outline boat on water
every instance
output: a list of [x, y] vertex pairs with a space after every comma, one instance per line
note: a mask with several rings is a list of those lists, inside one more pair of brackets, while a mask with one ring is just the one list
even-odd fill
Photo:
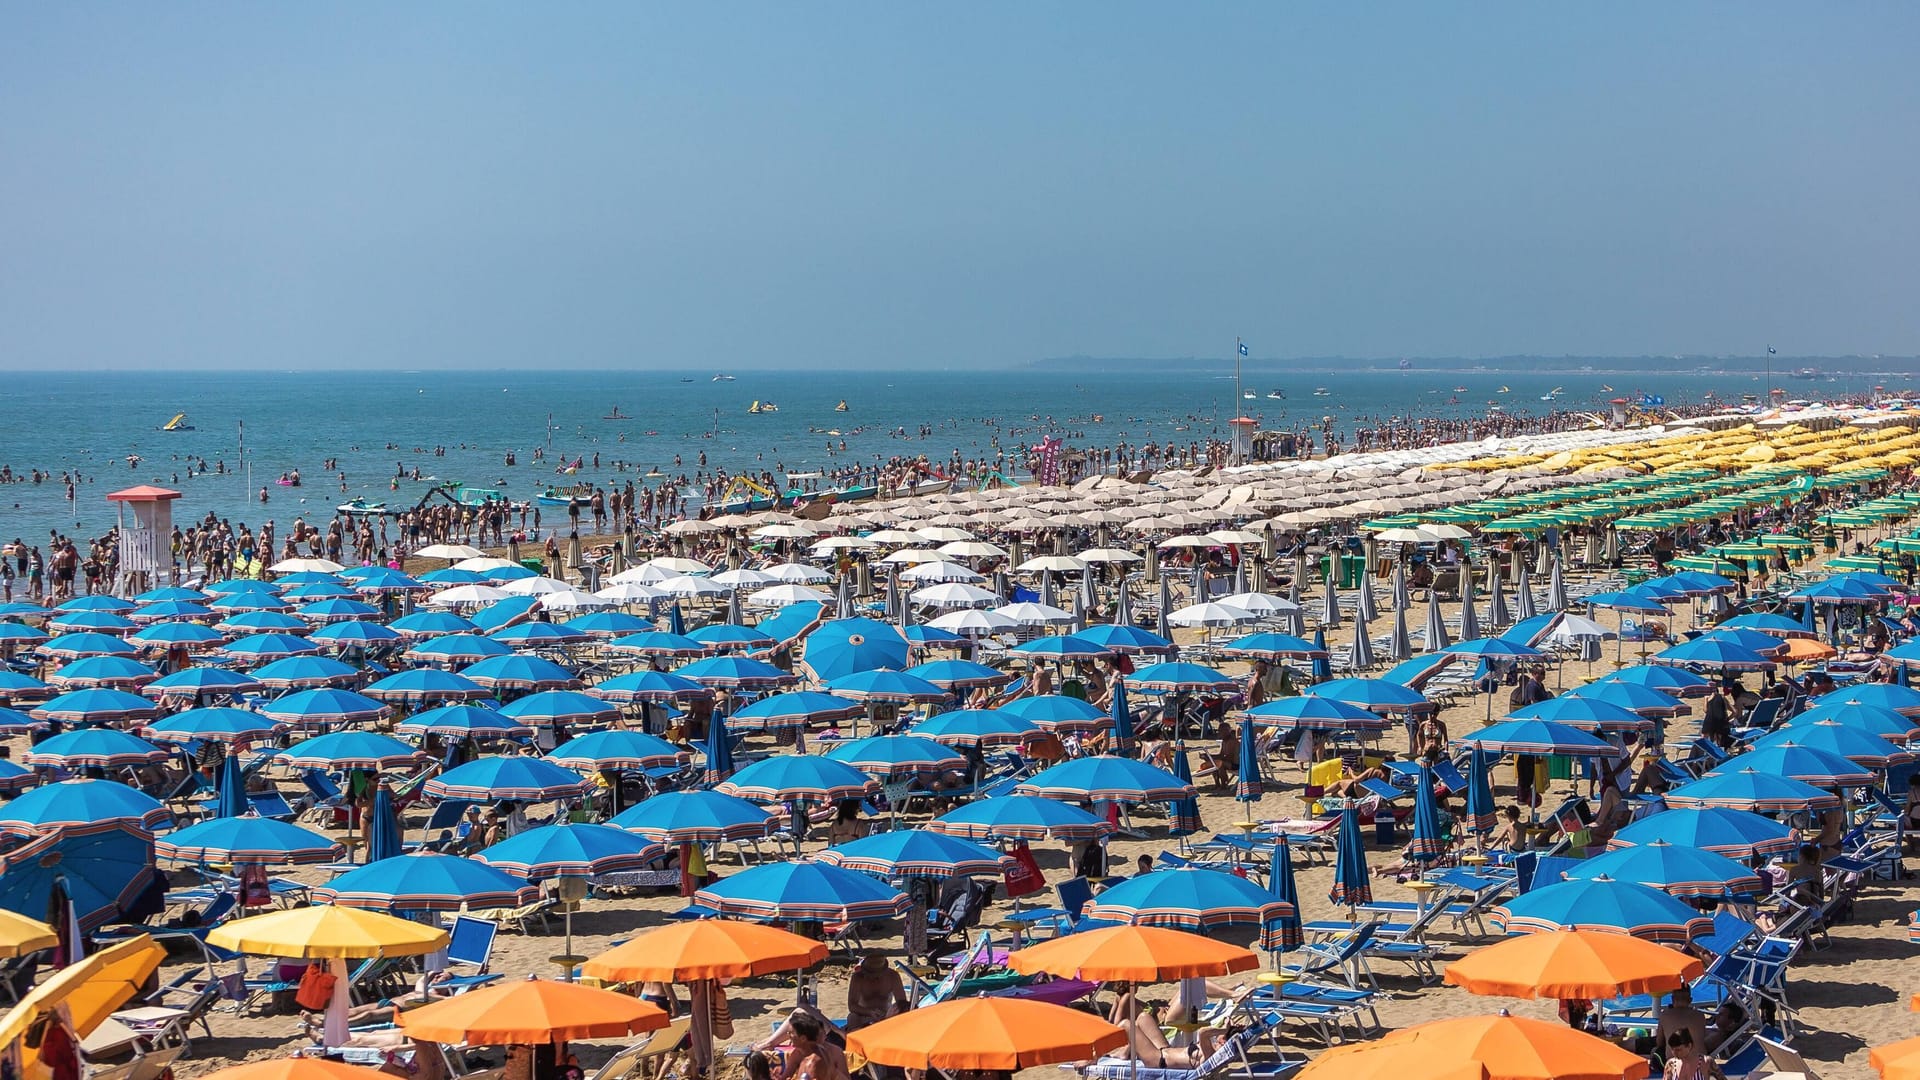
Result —
[[[827, 489], [805, 490], [792, 484], [795, 479], [804, 479], [806, 475], [790, 476], [787, 490], [775, 493], [758, 484], [740, 488], [730, 486], [722, 501], [710, 505], [715, 514], [753, 513], [822, 501], [837, 503], [869, 500], [880, 496], [880, 489], [873, 485], [853, 485]], [[953, 481], [947, 478], [933, 478], [905, 487], [888, 489], [887, 497], [919, 496], [943, 493], [951, 488]]]
[[350, 515], [384, 515], [387, 511], [386, 504], [377, 502], [370, 502], [361, 498], [356, 498], [335, 507], [337, 512]]
[[715, 382], [731, 382], [736, 381], [734, 376], [723, 373], [719, 373], [714, 375], [710, 381]]
[[188, 415], [184, 412], [174, 416], [159, 429], [164, 432], [172, 432], [191, 431], [195, 430], [195, 426], [188, 422]]
[[1602, 384], [1599, 389], [1600, 392], [1605, 393], [1613, 392], [1613, 386], [1606, 384]]
[[833, 411], [840, 412], [849, 412], [849, 407], [847, 401], [843, 399], [838, 402]]
[[615, 405], [610, 412], [602, 417], [603, 420], [611, 421], [620, 420], [629, 420], [634, 418], [631, 415], [623, 414], [619, 406]]
[[1548, 393], [1541, 396], [1540, 400], [1547, 401], [1556, 400], [1563, 392], [1563, 388], [1559, 387], [1555, 387]]
[[1506, 394], [1511, 392], [1509, 387], [1505, 385], [1501, 385], [1496, 392], [1502, 394]]
[[1821, 377], [1818, 369], [1808, 367], [1798, 369], [1790, 373], [1790, 378], [1798, 380], [1815, 380]]
[[1286, 396], [1283, 390], [1278, 388], [1274, 388], [1267, 393], [1266, 398], [1273, 400], [1285, 400]]
[[1325, 387], [1317, 387], [1313, 392], [1313, 396], [1322, 397], [1331, 396], [1331, 391]]
[[584, 482], [565, 487], [550, 487], [534, 497], [533, 502], [538, 505], [547, 506], [570, 506], [577, 503], [585, 504], [593, 493], [593, 484]]
[[1468, 392], [1468, 388], [1463, 386], [1457, 386], [1453, 388], [1452, 392], [1456, 394]]
[[750, 414], [772, 413], [778, 411], [778, 406], [772, 402], [765, 402], [755, 399], [748, 410]]

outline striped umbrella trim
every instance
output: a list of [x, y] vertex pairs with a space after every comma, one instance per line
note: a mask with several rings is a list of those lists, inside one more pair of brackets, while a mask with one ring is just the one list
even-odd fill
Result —
[[476, 685], [474, 689], [448, 688], [426, 691], [385, 689], [377, 687], [369, 687], [362, 691], [364, 695], [381, 701], [408, 702], [475, 700], [491, 697], [491, 693], [487, 688]]
[[872, 900], [849, 903], [800, 903], [717, 896], [701, 889], [693, 898], [695, 903], [712, 909], [721, 914], [765, 920], [830, 921], [856, 921], [894, 917], [905, 914], [911, 907], [911, 900], [904, 893], [890, 900]]
[[1168, 787], [1141, 789], [1089, 789], [1058, 787], [1040, 787], [1030, 784], [1021, 784], [1016, 789], [1016, 794], [1031, 795], [1076, 802], [1084, 800], [1141, 803], [1164, 802], [1196, 798], [1198, 792], [1190, 785], [1179, 788]]
[[377, 711], [360, 710], [319, 713], [310, 712], [295, 714], [283, 711], [277, 712], [269, 705], [259, 710], [262, 716], [281, 723], [309, 728], [335, 724], [361, 722], [379, 719], [391, 713], [391, 709], [384, 707]]
[[776, 801], [796, 799], [824, 801], [837, 801], [862, 798], [876, 790], [879, 785], [870, 779], [864, 786], [838, 785], [827, 787], [791, 787], [778, 789], [757, 786], [743, 787], [722, 779], [715, 787], [721, 793], [758, 801]]
[[1323, 732], [1360, 731], [1385, 731], [1397, 725], [1385, 718], [1363, 719], [1302, 718], [1261, 716], [1250, 716], [1246, 717], [1257, 726], [1267, 727], [1282, 731], [1295, 730]]
[[[774, 688], [799, 682], [798, 676], [773, 677], [768, 676], [683, 676], [710, 688], [744, 689], [753, 690]], [[849, 693], [845, 693], [841, 696], [854, 697]], [[874, 700], [887, 700], [881, 698]]]
[[1565, 756], [1581, 758], [1619, 756], [1619, 752], [1608, 747], [1604, 753], [1592, 747], [1561, 744], [1549, 741], [1492, 740], [1464, 739], [1458, 741], [1469, 747], [1474, 747], [1492, 753], [1538, 756]]
[[1370, 883], [1363, 883], [1356, 887], [1352, 887], [1337, 880], [1330, 889], [1329, 898], [1334, 905], [1349, 906], [1371, 903], [1373, 899], [1373, 893]]
[[380, 771], [407, 767], [418, 761], [422, 755], [416, 753], [404, 756], [394, 755], [363, 757], [319, 757], [287, 756], [280, 759], [283, 764], [296, 768], [334, 769]]
[[467, 676], [479, 685], [496, 689], [549, 690], [574, 689], [583, 685], [582, 681], [576, 678], [558, 679], [534, 679], [507, 677]]
[[1304, 935], [1297, 917], [1272, 920], [1263, 926], [1260, 937], [1260, 947], [1269, 951], [1290, 951], [1304, 945]]
[[870, 857], [850, 857], [828, 850], [817, 856], [818, 861], [851, 870], [889, 877], [923, 876], [928, 877], [945, 877], [1001, 874], [1012, 862], [1011, 858], [983, 859], [969, 859], [951, 862], [911, 860], [889, 860]]
[[131, 752], [108, 754], [79, 753], [75, 754], [29, 752], [23, 759], [24, 764], [31, 766], [118, 768], [161, 762], [172, 755], [163, 749], [150, 752]]
[[342, 673], [344, 674], [274, 677], [256, 679], [263, 687], [284, 689], [297, 688], [348, 687], [359, 677], [354, 673]]
[[594, 758], [590, 757], [550, 756], [545, 759], [566, 768], [599, 770], [624, 769], [643, 769], [676, 766], [689, 760], [691, 756], [684, 754], [656, 754], [652, 755], [614, 755]]
[[1076, 718], [1056, 720], [1034, 720], [1034, 724], [1041, 729], [1058, 733], [1089, 733], [1109, 729], [1113, 724], [1110, 716], [1103, 715], [1096, 718]]
[[488, 864], [500, 870], [534, 880], [540, 880], [561, 876], [588, 876], [640, 869], [662, 856], [658, 849], [649, 849], [636, 853], [610, 854], [587, 860], [575, 859], [553, 859], [532, 863], [483, 859]]
[[1087, 824], [1063, 824], [1055, 826], [1016, 823], [998, 824], [986, 824], [946, 821], [936, 819], [921, 826], [929, 831], [971, 840], [1018, 839], [1031, 841], [1054, 839], [1072, 841], [1095, 839], [1113, 833], [1113, 826], [1103, 821]]
[[593, 785], [585, 781], [564, 784], [521, 786], [517, 785], [482, 785], [448, 784], [439, 779], [426, 781], [422, 791], [430, 797], [481, 801], [508, 800], [538, 802], [583, 796]]
[[164, 807], [159, 807], [135, 816], [117, 815], [111, 817], [68, 820], [45, 819], [34, 821], [22, 819], [0, 819], [0, 833], [29, 836], [55, 831], [68, 831], [97, 825], [130, 824], [150, 831], [156, 826], [169, 822], [172, 818], [171, 812]]
[[1501, 909], [1496, 908], [1491, 915], [1491, 921], [1507, 933], [1547, 933], [1567, 930], [1622, 933], [1666, 945], [1683, 946], [1693, 939], [1711, 932], [1712, 926], [1711, 920], [1705, 918], [1693, 919], [1684, 924], [1665, 923], [1640, 925], [1626, 927], [1604, 922], [1588, 924], [1583, 922], [1563, 923], [1529, 917], [1510, 917]]
[[327, 886], [316, 887], [312, 892], [315, 901], [321, 904], [386, 912], [423, 911], [453, 911], [502, 907], [515, 907], [532, 902], [540, 895], [537, 886], [529, 885], [515, 892], [502, 891], [482, 892], [463, 895], [454, 894], [357, 892], [339, 892]]
[[1430, 861], [1440, 857], [1447, 849], [1446, 843], [1437, 838], [1415, 837], [1407, 845], [1406, 852], [1409, 858], [1424, 861]]
[[1193, 800], [1189, 799], [1176, 800], [1169, 817], [1170, 832], [1176, 835], [1185, 835], [1199, 832], [1203, 826], [1203, 821]]
[[1656, 655], [1648, 658], [1649, 662], [1666, 666], [1718, 671], [1759, 671], [1770, 670], [1778, 665], [1770, 661], [1757, 662], [1728, 660], [1710, 661], [1663, 658]]
[[1241, 780], [1236, 783], [1236, 799], [1242, 801], [1250, 801], [1257, 800], [1264, 795], [1264, 783], [1260, 781], [1251, 781]]
[[[964, 747], [978, 747], [982, 748], [1021, 745], [1026, 741], [1026, 737], [1018, 733], [1006, 732], [998, 732], [984, 735], [956, 734], [944, 734], [932, 736], [921, 736], [945, 746]], [[729, 725], [734, 724], [730, 718]]]
[[1463, 820], [1463, 826], [1467, 831], [1475, 833], [1487, 833], [1493, 831], [1497, 826], [1497, 813], [1490, 812], [1467, 815]]
[[615, 689], [609, 690], [602, 687], [586, 687], [583, 692], [615, 704], [652, 703], [674, 702], [684, 700], [703, 700], [713, 697], [711, 690], [706, 689], [694, 690], [662, 691], [658, 690], [640, 691]]
[[1142, 681], [1130, 678], [1127, 684], [1128, 689], [1159, 693], [1204, 692], [1212, 691], [1221, 692], [1233, 689], [1237, 684], [1232, 680], [1218, 681]]
[[1297, 915], [1293, 904], [1277, 900], [1257, 906], [1233, 905], [1197, 909], [1174, 907], [1139, 908], [1122, 905], [1100, 904], [1097, 900], [1086, 908], [1083, 917], [1106, 921], [1173, 928], [1206, 929], [1237, 924], [1260, 923]]
[[834, 757], [832, 759], [873, 775], [896, 775], [912, 773], [936, 773], [963, 768], [965, 763], [952, 758], [937, 760], [923, 758], [908, 760], [890, 760], [874, 758]]
[[223, 848], [204, 845], [179, 846], [165, 839], [155, 839], [154, 850], [156, 858], [188, 862], [207, 862], [270, 865], [291, 865], [332, 862], [344, 856], [344, 848], [339, 844], [292, 849], [265, 849]]
[[665, 827], [631, 827], [626, 830], [651, 841], [662, 844], [703, 843], [764, 838], [780, 828], [778, 820], [770, 817], [763, 823], [742, 822], [724, 826], [696, 825]]
[[1682, 795], [1676, 797], [1675, 793], [1670, 792], [1664, 797], [1671, 807], [1712, 807], [1748, 810], [1759, 813], [1785, 812], [1800, 809], [1828, 809], [1840, 806], [1837, 797], [1801, 800], [1784, 798], [1774, 799], [1759, 799], [1729, 796], [1718, 796], [1706, 797]]
[[84, 710], [54, 709], [36, 707], [28, 711], [30, 715], [40, 719], [76, 723], [107, 723], [138, 719], [151, 719], [159, 713], [156, 707], [104, 710], [96, 709]]
[[17, 794], [31, 788], [39, 778], [31, 774], [23, 774], [15, 776], [0, 778], [0, 791], [9, 794]]

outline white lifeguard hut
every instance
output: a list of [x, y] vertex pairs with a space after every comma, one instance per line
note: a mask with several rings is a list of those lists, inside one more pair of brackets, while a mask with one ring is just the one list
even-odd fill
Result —
[[1244, 416], [1239, 416], [1229, 420], [1231, 435], [1231, 450], [1230, 459], [1233, 464], [1244, 464], [1250, 460], [1252, 452], [1253, 436], [1258, 427], [1257, 419]]
[[114, 590], [116, 595], [127, 596], [174, 583], [174, 563], [171, 550], [171, 503], [183, 496], [180, 492], [149, 485], [142, 485], [107, 494], [106, 499], [116, 504], [118, 566]]

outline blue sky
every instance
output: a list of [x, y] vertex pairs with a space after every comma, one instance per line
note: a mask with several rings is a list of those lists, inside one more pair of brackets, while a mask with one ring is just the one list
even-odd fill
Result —
[[0, 9], [0, 367], [966, 367], [1062, 356], [1224, 356], [1238, 334], [1261, 356], [1757, 353], [1771, 340], [1786, 355], [1920, 352], [1919, 69], [1920, 7], [1892, 3], [1326, 4], [422, 4], [16, 4]]

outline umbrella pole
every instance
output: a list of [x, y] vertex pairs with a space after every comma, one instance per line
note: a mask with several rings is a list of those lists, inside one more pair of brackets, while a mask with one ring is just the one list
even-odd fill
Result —
[[334, 981], [324, 1021], [323, 1034], [325, 1044], [330, 1047], [344, 1046], [351, 1039], [348, 1015], [351, 1004], [351, 975], [345, 958], [335, 957], [328, 960], [327, 964]]

